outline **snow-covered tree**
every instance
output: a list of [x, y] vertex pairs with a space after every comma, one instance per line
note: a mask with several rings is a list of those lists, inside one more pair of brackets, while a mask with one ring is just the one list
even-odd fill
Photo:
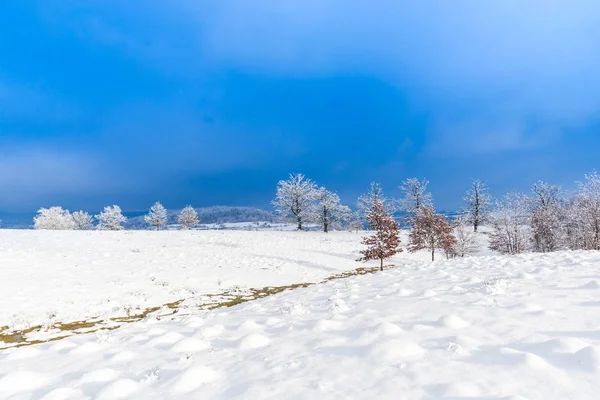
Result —
[[454, 226], [453, 235], [456, 241], [454, 248], [455, 255], [459, 257], [464, 257], [469, 254], [474, 252], [476, 249], [476, 236], [473, 230], [470, 222], [466, 222], [463, 218], [458, 218], [453, 224]]
[[584, 182], [578, 182], [578, 189], [573, 200], [568, 208], [568, 228], [569, 240], [572, 248], [586, 249], [591, 250], [600, 250], [600, 177], [595, 170], [590, 174], [585, 176]]
[[491, 202], [491, 197], [488, 192], [488, 188], [485, 182], [478, 180], [473, 180], [469, 189], [463, 199], [466, 203], [464, 214], [466, 221], [470, 223], [473, 227], [474, 232], [477, 232], [479, 226], [488, 221]]
[[297, 223], [297, 230], [302, 230], [304, 223], [314, 215], [317, 187], [315, 183], [301, 174], [291, 174], [288, 180], [282, 180], [278, 183], [277, 188], [276, 199], [272, 202], [279, 217], [282, 221]]
[[530, 210], [532, 242], [534, 251], [543, 252], [550, 252], [555, 251], [564, 246], [565, 228], [565, 219], [563, 205], [564, 201], [562, 197], [560, 187], [540, 181], [532, 186], [532, 196], [530, 199]]
[[352, 214], [350, 208], [341, 204], [339, 196], [335, 193], [330, 191], [321, 186], [316, 192], [315, 198], [317, 202], [313, 219], [323, 225], [323, 229], [326, 234], [333, 223], [344, 223], [348, 221]]
[[453, 235], [453, 229], [451, 224], [447, 222], [446, 217], [440, 214], [436, 214], [432, 207], [421, 206], [417, 211], [413, 223], [413, 228], [409, 235], [410, 242], [408, 247], [410, 252], [415, 252], [419, 250], [428, 249], [431, 253], [433, 262], [435, 259], [435, 249], [445, 250], [448, 254], [455, 244], [456, 240]]
[[348, 227], [347, 227], [350, 232], [355, 232], [357, 233], [365, 228], [362, 220], [361, 219], [361, 212], [359, 211], [353, 211], [350, 218], [350, 222], [348, 223]]
[[357, 203], [358, 214], [360, 218], [365, 218], [372, 209], [375, 202], [377, 201], [381, 202], [386, 210], [389, 214], [393, 214], [395, 210], [394, 206], [390, 200], [385, 197], [382, 189], [379, 183], [373, 182], [370, 185], [369, 191], [363, 195], [359, 196]]
[[38, 230], [70, 230], [74, 229], [75, 225], [73, 218], [69, 210], [62, 209], [62, 207], [55, 206], [48, 208], [40, 208], [34, 218], [34, 228]]
[[199, 224], [199, 220], [198, 215], [195, 209], [190, 205], [183, 208], [178, 217], [178, 222], [186, 229], [190, 229], [190, 227]]
[[399, 229], [397, 223], [387, 211], [383, 203], [379, 199], [375, 199], [371, 209], [366, 218], [367, 222], [372, 230], [374, 231], [373, 235], [363, 238], [362, 243], [368, 247], [361, 251], [362, 256], [358, 261], [380, 260], [380, 269], [383, 270], [383, 264], [384, 260], [402, 251], [400, 247]]
[[415, 218], [418, 211], [424, 208], [433, 208], [431, 193], [427, 192], [427, 187], [430, 182], [426, 179], [420, 180], [416, 178], [409, 178], [402, 182], [402, 185], [399, 187], [404, 196], [399, 201], [399, 209], [409, 214], [411, 218]]
[[104, 208], [103, 212], [96, 216], [96, 218], [99, 222], [98, 229], [105, 230], [114, 230], [116, 231], [124, 229], [122, 224], [126, 222], [127, 218], [123, 215], [120, 207], [116, 205], [112, 206], [108, 206]]
[[506, 254], [517, 254], [526, 250], [527, 246], [527, 226], [528, 202], [526, 196], [520, 193], [513, 192], [507, 194], [497, 202], [496, 208], [491, 215], [492, 226], [493, 230], [490, 236], [490, 249]]
[[79, 230], [90, 230], [93, 226], [93, 217], [85, 211], [78, 211], [71, 214], [74, 222], [74, 229]]
[[163, 226], [167, 224], [167, 211], [165, 208], [160, 202], [156, 202], [150, 209], [148, 214], [144, 218], [145, 222], [149, 225], [155, 227], [157, 231]]

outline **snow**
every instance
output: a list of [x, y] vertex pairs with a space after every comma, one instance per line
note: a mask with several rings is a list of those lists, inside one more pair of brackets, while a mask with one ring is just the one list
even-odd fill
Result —
[[[152, 317], [111, 330], [72, 336], [61, 340], [0, 351], [0, 399], [109, 399], [132, 398], [155, 399], [271, 399], [275, 398], [380, 399], [596, 399], [600, 388], [600, 323], [597, 316], [600, 305], [600, 252], [577, 251], [513, 256], [492, 255], [429, 263], [403, 253], [390, 260], [396, 266], [382, 272], [333, 280], [225, 308], [202, 310], [191, 307], [161, 319]], [[151, 273], [171, 286], [198, 284], [197, 290], [219, 288], [215, 281], [225, 278], [229, 284], [264, 285], [265, 280], [276, 284], [318, 280], [339, 270], [355, 268], [360, 235], [276, 232], [191, 232], [172, 232], [72, 232], [3, 233], [1, 262], [11, 282], [3, 282], [2, 308], [29, 314], [32, 321], [51, 306], [61, 316], [75, 316], [93, 303], [93, 296], [111, 287], [114, 302], [130, 300], [124, 295], [135, 285], [146, 293], [150, 304], [179, 296], [139, 278]], [[17, 293], [31, 284], [36, 289], [12, 301]], [[202, 276], [208, 283], [188, 282], [196, 275]], [[104, 271], [84, 278], [86, 270]], [[57, 274], [64, 279], [43, 283]], [[121, 285], [111, 286], [111, 279], [120, 279]], [[83, 303], [78, 307], [68, 307], [70, 301]]]

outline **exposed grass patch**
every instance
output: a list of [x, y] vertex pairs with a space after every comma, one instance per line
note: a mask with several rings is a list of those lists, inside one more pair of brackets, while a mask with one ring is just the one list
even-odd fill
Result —
[[[183, 299], [155, 307], [150, 307], [133, 314], [121, 317], [113, 317], [106, 320], [97, 319], [64, 323], [59, 322], [46, 327], [40, 325], [21, 330], [10, 330], [8, 326], [0, 326], [0, 350], [56, 341], [78, 334], [94, 333], [103, 330], [114, 330], [125, 324], [140, 321], [150, 316], [160, 319], [177, 313], [185, 299]], [[210, 310], [236, 306], [243, 303], [270, 296], [286, 291], [309, 287], [319, 283], [299, 283], [295, 284], [274, 287], [252, 288], [241, 293], [231, 291], [215, 294], [202, 295], [212, 300], [198, 306], [199, 309]], [[379, 272], [379, 267], [361, 267], [354, 270], [344, 272], [328, 277], [320, 283]], [[39, 332], [60, 332], [61, 335], [45, 339], [29, 339], [28, 335]], [[169, 309], [167, 313], [158, 311]]]

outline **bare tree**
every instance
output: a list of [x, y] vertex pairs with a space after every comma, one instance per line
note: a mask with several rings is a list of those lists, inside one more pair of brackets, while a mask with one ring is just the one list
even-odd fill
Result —
[[448, 253], [454, 246], [456, 241], [452, 233], [452, 226], [447, 221], [445, 216], [440, 214], [436, 214], [432, 207], [421, 207], [416, 213], [413, 224], [413, 228], [409, 235], [410, 242], [409, 247], [409, 252], [415, 252], [419, 250], [426, 249], [431, 252], [432, 261], [435, 261], [435, 250], [440, 249], [444, 250]]
[[399, 247], [400, 243], [398, 224], [387, 211], [383, 203], [378, 198], [373, 201], [372, 207], [366, 218], [370, 228], [374, 231], [373, 235], [363, 238], [362, 243], [368, 247], [361, 251], [362, 256], [358, 261], [380, 260], [380, 270], [383, 270], [383, 264], [384, 260], [402, 251]]
[[594, 250], [600, 250], [600, 177], [595, 170], [590, 174], [585, 176], [584, 182], [578, 182], [578, 189], [573, 200], [568, 208], [568, 214], [570, 242], [572, 243], [574, 248]]
[[470, 225], [463, 218], [458, 218], [454, 223], [454, 228], [453, 235], [456, 241], [454, 248], [455, 254], [460, 257], [464, 257], [469, 254], [474, 252], [476, 249], [476, 236], [473, 230]]
[[473, 180], [469, 189], [463, 199], [467, 204], [464, 213], [466, 221], [472, 224], [474, 232], [478, 232], [478, 227], [488, 221], [490, 204], [491, 202], [491, 197], [488, 192], [488, 188], [485, 182], [478, 180]]
[[565, 223], [564, 219], [563, 199], [561, 195], [560, 187], [540, 181], [532, 186], [532, 196], [530, 200], [531, 227], [533, 250], [540, 252], [550, 252], [555, 251], [562, 247], [564, 243]]
[[281, 180], [277, 186], [276, 199], [272, 202], [276, 212], [282, 220], [297, 223], [297, 230], [302, 230], [304, 222], [310, 219], [314, 213], [317, 187], [315, 183], [301, 174], [291, 174], [287, 181]]
[[402, 182], [402, 185], [399, 187], [404, 196], [399, 201], [399, 209], [409, 214], [409, 218], [412, 219], [416, 218], [418, 211], [424, 208], [433, 208], [432, 200], [432, 196], [427, 190], [429, 182], [427, 179], [420, 180], [416, 178], [409, 178]]
[[335, 223], [343, 223], [349, 220], [351, 215], [351, 210], [346, 206], [340, 204], [340, 198], [336, 193], [329, 191], [323, 187], [320, 187], [316, 192], [315, 196], [317, 203], [315, 210], [314, 219], [323, 225], [323, 229], [326, 234], [329, 230], [331, 225]]
[[513, 192], [506, 195], [497, 203], [495, 211], [492, 214], [492, 226], [493, 230], [490, 236], [490, 249], [506, 254], [515, 254], [520, 253], [526, 250], [527, 244], [526, 226], [527, 218], [527, 200], [526, 196], [520, 193]]
[[195, 209], [190, 205], [183, 208], [178, 217], [178, 221], [185, 229], [189, 230], [193, 226], [199, 224], [199, 220], [198, 215]]
[[392, 202], [387, 198], [385, 196], [381, 187], [379, 183], [373, 182], [370, 185], [369, 191], [358, 198], [357, 204], [358, 214], [359, 218], [365, 218], [372, 209], [374, 203], [377, 201], [381, 202], [388, 213], [393, 214], [394, 210], [395, 212]]

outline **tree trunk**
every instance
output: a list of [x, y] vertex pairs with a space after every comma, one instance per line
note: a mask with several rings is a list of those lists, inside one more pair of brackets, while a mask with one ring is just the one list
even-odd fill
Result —
[[435, 257], [435, 248], [432, 248], [431, 251], [432, 258], [432, 262], [434, 261]]
[[327, 215], [327, 211], [328, 210], [324, 209], [323, 214], [324, 228], [324, 232], [327, 233], [328, 233], [328, 224]]
[[302, 221], [301, 217], [298, 216], [297, 219], [297, 229], [301, 231], [302, 229]]
[[380, 271], [383, 271], [383, 263], [384, 259], [382, 258], [380, 258]]
[[478, 230], [478, 222], [479, 221], [475, 220], [474, 225], [474, 232], [477, 232]]

